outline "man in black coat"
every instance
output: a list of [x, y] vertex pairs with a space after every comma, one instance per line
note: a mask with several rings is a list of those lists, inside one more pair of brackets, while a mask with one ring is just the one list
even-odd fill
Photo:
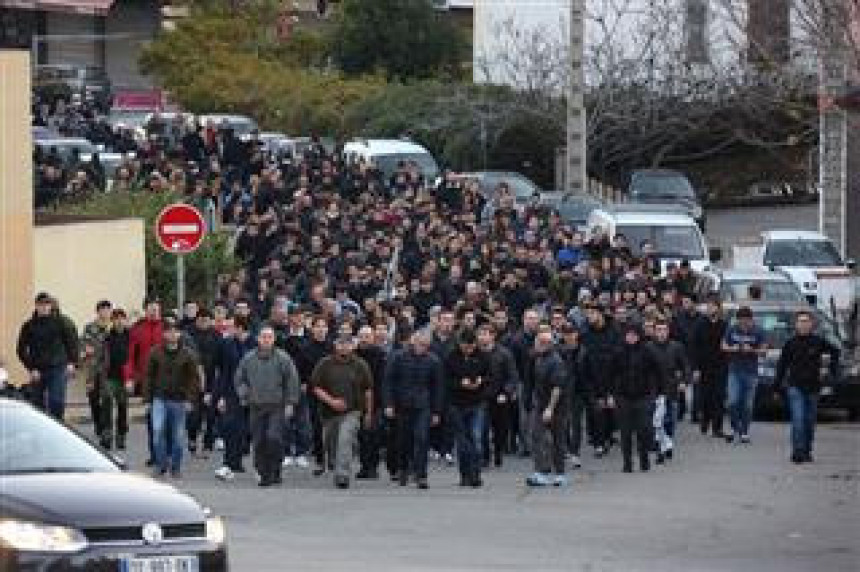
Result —
[[702, 408], [700, 426], [702, 434], [706, 434], [710, 430], [715, 438], [723, 438], [724, 434], [722, 429], [726, 396], [728, 371], [726, 359], [721, 347], [727, 328], [727, 321], [723, 318], [720, 301], [716, 298], [712, 298], [707, 303], [706, 316], [697, 324], [693, 337], [692, 355], [693, 359], [694, 377], [698, 382], [698, 388]]

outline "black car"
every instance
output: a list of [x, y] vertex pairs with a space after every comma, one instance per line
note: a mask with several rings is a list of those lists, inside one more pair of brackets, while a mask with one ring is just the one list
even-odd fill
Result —
[[698, 194], [686, 176], [679, 172], [667, 169], [640, 169], [633, 171], [626, 193], [628, 201], [636, 203], [663, 204], [670, 204], [682, 207], [696, 222], [704, 233], [706, 226], [706, 217]]
[[33, 88], [36, 94], [42, 102], [54, 104], [59, 98], [70, 104], [77, 99], [82, 103], [93, 104], [98, 109], [105, 113], [109, 110], [112, 97], [112, 90], [111, 83], [104, 69], [96, 66], [86, 66], [70, 64], [40, 64], [35, 68], [33, 80]]
[[143, 572], [214, 572], [228, 570], [225, 530], [221, 520], [211, 515], [194, 500], [171, 486], [146, 477], [126, 472], [120, 464], [73, 431], [23, 402], [0, 397], [0, 572], [42, 571]]

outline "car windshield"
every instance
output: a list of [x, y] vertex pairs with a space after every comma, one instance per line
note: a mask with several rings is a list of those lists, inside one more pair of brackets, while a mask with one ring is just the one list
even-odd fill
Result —
[[127, 127], [136, 128], [141, 126], [146, 122], [147, 118], [151, 115], [151, 111], [127, 110], [114, 109], [109, 112], [108, 120], [112, 125], [123, 124]]
[[400, 162], [408, 163], [415, 162], [428, 182], [432, 182], [438, 173], [438, 166], [431, 155], [424, 153], [395, 153], [375, 156], [374, 161], [381, 172], [385, 175], [386, 179], [390, 178], [397, 170]]
[[793, 302], [804, 303], [805, 299], [802, 294], [793, 283], [786, 281], [778, 281], [770, 280], [766, 281], [746, 280], [727, 280], [722, 283], [723, 301], [732, 301], [751, 300], [750, 287], [757, 286], [761, 291], [761, 300], [767, 302]]
[[687, 178], [680, 175], [663, 174], [665, 175], [648, 174], [635, 177], [633, 183], [633, 190], [636, 195], [647, 197], [680, 197], [694, 199], [695, 193]]
[[641, 253], [641, 245], [643, 241], [648, 240], [655, 246], [655, 251], [658, 257], [666, 258], [701, 259], [704, 255], [701, 237], [697, 227], [693, 226], [669, 225], [620, 225], [615, 228], [616, 233], [623, 234], [627, 239], [632, 251], [637, 255]]
[[51, 472], [109, 472], [120, 471], [119, 467], [85, 440], [58, 422], [28, 406], [0, 404], [0, 475], [5, 474]]
[[503, 182], [507, 184], [513, 193], [517, 202], [526, 202], [532, 199], [535, 194], [541, 190], [528, 179], [517, 174], [484, 174], [482, 184], [488, 196], [493, 196], [499, 184]]
[[764, 258], [765, 266], [842, 266], [842, 260], [834, 245], [830, 241], [822, 240], [809, 240], [793, 239], [791, 240], [780, 240], [770, 241], [767, 246]]
[[[767, 345], [775, 349], [781, 349], [788, 340], [795, 332], [796, 310], [754, 310], [754, 321], [764, 334]], [[834, 345], [841, 346], [841, 340], [836, 327], [832, 320], [815, 309], [813, 313], [816, 326], [816, 333], [823, 336]], [[730, 321], [733, 325], [737, 323], [734, 309], [730, 313]]]
[[579, 224], [585, 224], [590, 213], [599, 206], [595, 203], [584, 201], [562, 201], [551, 206], [556, 210], [563, 221], [567, 222], [571, 222]]

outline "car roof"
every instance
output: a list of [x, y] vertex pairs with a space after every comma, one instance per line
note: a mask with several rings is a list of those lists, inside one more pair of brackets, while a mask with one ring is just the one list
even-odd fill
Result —
[[603, 206], [595, 210], [592, 214], [601, 213], [614, 220], [617, 225], [629, 224], [651, 224], [669, 226], [696, 226], [695, 221], [683, 210], [672, 205], [631, 204], [627, 204], [622, 206], [616, 205]]
[[680, 176], [685, 177], [685, 175], [677, 170], [662, 168], [644, 168], [642, 169], [636, 169], [632, 172], [632, 176], [646, 175], [663, 176], [671, 175], [672, 176]]
[[817, 241], [828, 240], [826, 236], [819, 232], [806, 230], [773, 230], [763, 232], [762, 235], [765, 241], [772, 240], [804, 240]]
[[348, 151], [356, 147], [364, 147], [370, 155], [403, 154], [401, 153], [428, 154], [427, 150], [419, 144], [409, 141], [397, 139], [365, 139], [363, 140], [355, 140], [346, 144], [345, 149]]
[[771, 271], [763, 268], [758, 268], [752, 267], [750, 268], [739, 268], [724, 270], [720, 273], [721, 280], [726, 281], [745, 281], [749, 280], [762, 281], [785, 282], [791, 282], [790, 278], [784, 274], [780, 272]]

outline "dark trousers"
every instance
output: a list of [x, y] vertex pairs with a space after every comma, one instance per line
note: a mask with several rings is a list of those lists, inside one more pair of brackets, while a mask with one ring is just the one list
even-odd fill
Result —
[[543, 409], [535, 407], [531, 413], [534, 469], [537, 473], [548, 474], [553, 471], [558, 475], [563, 475], [565, 471], [565, 457], [567, 449], [568, 415], [567, 408], [561, 400], [554, 410], [550, 423], [545, 423], [542, 418]]
[[234, 471], [242, 469], [242, 460], [245, 453], [248, 436], [248, 408], [242, 406], [237, 403], [228, 404], [226, 413], [221, 416], [219, 420], [220, 432], [223, 437], [225, 445], [224, 454], [224, 465]]
[[87, 396], [92, 420], [93, 420], [95, 435], [102, 436], [107, 428], [104, 424], [104, 416], [102, 412], [103, 398], [104, 391], [108, 389], [101, 386], [108, 384], [107, 380], [103, 380], [98, 375], [93, 382], [93, 387], [87, 390]]
[[[106, 379], [101, 381], [98, 411], [100, 416], [100, 426], [101, 432], [97, 434], [108, 443], [115, 437], [118, 441], [123, 440], [128, 432], [128, 397], [126, 389], [121, 379]], [[114, 420], [114, 408], [117, 412]]]
[[39, 409], [48, 413], [56, 419], [63, 421], [64, 416], [66, 397], [67, 375], [65, 367], [59, 366], [40, 370], [40, 379], [28, 385], [29, 394], [31, 403]]
[[325, 467], [325, 452], [323, 440], [323, 436], [322, 421], [320, 415], [320, 405], [318, 401], [315, 397], [308, 395], [309, 416], [311, 428], [312, 448], [312, 453], [316, 463], [320, 467]]
[[397, 451], [397, 433], [393, 423], [383, 417], [380, 410], [370, 427], [360, 429], [358, 437], [359, 444], [360, 470], [365, 473], [376, 473], [381, 460], [380, 451], [384, 446], [386, 454], [385, 463], [389, 474], [396, 475], [398, 462]]
[[406, 408], [397, 410], [396, 419], [397, 427], [399, 460], [398, 471], [403, 472], [411, 472], [418, 478], [427, 478], [427, 470], [428, 436], [430, 427], [431, 413], [429, 409]]
[[439, 425], [430, 429], [429, 436], [430, 447], [441, 455], [450, 454], [454, 448], [456, 437], [456, 427], [453, 419], [455, 414], [451, 406], [447, 406], [441, 417]]
[[591, 424], [588, 420], [590, 406], [588, 400], [585, 396], [575, 394], [571, 398], [570, 402], [569, 427], [569, 449], [571, 454], [575, 456], [580, 456], [583, 433], [583, 424], [586, 425], [585, 430], [587, 431], [591, 428]]
[[284, 406], [278, 405], [252, 405], [250, 409], [250, 427], [254, 458], [254, 465], [261, 478], [265, 482], [271, 482], [279, 477], [284, 453], [283, 439], [285, 422]]
[[188, 416], [187, 421], [187, 429], [189, 444], [196, 447], [199, 435], [203, 431], [203, 449], [208, 451], [212, 450], [214, 443], [217, 420], [217, 413], [213, 404], [207, 406], [203, 401], [203, 397], [201, 394], [194, 404], [194, 407]]
[[486, 423], [486, 407], [482, 404], [470, 406], [452, 406], [452, 423], [455, 429], [458, 464], [461, 476], [468, 478], [477, 478], [480, 474], [483, 447], [482, 443], [484, 430]]
[[722, 432], [726, 395], [727, 377], [727, 368], [716, 368], [702, 368], [699, 386], [699, 391], [701, 395], [702, 413], [700, 420], [702, 432], [706, 432], [710, 429], [713, 434], [721, 434]]
[[635, 432], [640, 467], [645, 468], [649, 467], [649, 451], [654, 440], [653, 435], [653, 418], [652, 414], [653, 400], [649, 398], [632, 400], [628, 399], [617, 399], [617, 412], [620, 429], [620, 439], [625, 468], [632, 468], [633, 436]]
[[592, 415], [593, 443], [595, 447], [609, 448], [611, 444], [612, 433], [615, 425], [615, 410], [607, 407], [594, 406]]
[[485, 425], [485, 434], [483, 442], [484, 454], [484, 460], [489, 462], [490, 458], [490, 447], [489, 430], [492, 429], [492, 448], [493, 456], [497, 464], [501, 463], [502, 458], [504, 453], [512, 449], [511, 445], [512, 433], [516, 403], [508, 399], [506, 402], [501, 404], [494, 400], [490, 402], [488, 409], [490, 423]]

